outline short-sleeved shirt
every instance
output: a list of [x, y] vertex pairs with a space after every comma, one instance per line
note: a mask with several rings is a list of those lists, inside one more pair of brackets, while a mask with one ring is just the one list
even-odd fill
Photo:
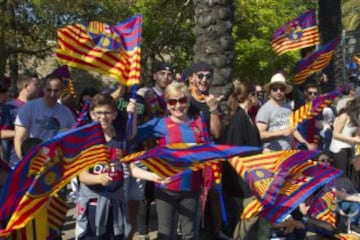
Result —
[[[16, 99], [9, 101], [2, 106], [2, 110], [1, 115], [2, 115], [0, 123], [0, 129], [3, 130], [14, 130], [14, 123], [19, 110], [25, 103], [19, 99]], [[2, 140], [3, 152], [3, 158], [8, 162], [10, 162], [12, 158], [13, 160], [11, 161], [18, 161], [17, 157], [15, 153], [13, 144], [13, 140]]]
[[[290, 116], [292, 112], [290, 105], [286, 103], [280, 106], [272, 104], [269, 100], [260, 108], [257, 114], [256, 119], [256, 123], [263, 123], [268, 125], [268, 132], [274, 132], [285, 129], [290, 127]], [[291, 149], [293, 141], [293, 136], [289, 136], [285, 137], [283, 136], [281, 137], [276, 137], [272, 138], [264, 139], [264, 147], [268, 148], [274, 151], [285, 150]]]
[[43, 140], [47, 140], [51, 138], [56, 135], [59, 131], [72, 128], [75, 123], [74, 117], [71, 111], [67, 107], [62, 105], [58, 103], [51, 107], [46, 106], [43, 98], [39, 98], [28, 102], [21, 108], [17, 116], [15, 121], [15, 125], [23, 126], [29, 130], [29, 137], [37, 137]]

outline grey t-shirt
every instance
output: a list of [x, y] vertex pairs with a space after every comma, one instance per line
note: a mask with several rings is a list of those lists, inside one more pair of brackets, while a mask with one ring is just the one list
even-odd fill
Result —
[[59, 131], [72, 128], [75, 122], [74, 116], [68, 108], [58, 103], [57, 102], [55, 106], [51, 107], [46, 106], [43, 98], [39, 98], [28, 102], [21, 108], [17, 116], [15, 121], [15, 125], [26, 127], [29, 131], [29, 137], [37, 137], [43, 140], [47, 140], [51, 138], [56, 135]]
[[[274, 132], [285, 129], [290, 127], [290, 116], [292, 112], [290, 105], [286, 103], [281, 106], [275, 105], [268, 100], [259, 110], [256, 116], [256, 122], [264, 123], [268, 125], [268, 131]], [[264, 142], [263, 146], [270, 149], [274, 151], [285, 150], [292, 149], [293, 135], [285, 137], [277, 137], [265, 139], [262, 141]]]

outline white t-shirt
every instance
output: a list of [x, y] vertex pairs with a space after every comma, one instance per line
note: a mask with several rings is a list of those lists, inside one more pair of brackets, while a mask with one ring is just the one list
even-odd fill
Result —
[[15, 121], [15, 125], [26, 127], [29, 131], [29, 137], [37, 137], [43, 140], [47, 140], [55, 136], [58, 132], [63, 130], [72, 128], [75, 122], [75, 119], [72, 113], [67, 107], [57, 103], [52, 107], [46, 106], [43, 98], [39, 98], [28, 102], [21, 108], [17, 116]]

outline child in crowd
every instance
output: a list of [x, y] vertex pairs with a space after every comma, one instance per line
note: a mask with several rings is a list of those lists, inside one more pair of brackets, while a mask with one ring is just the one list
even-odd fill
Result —
[[[160, 182], [164, 181], [160, 177], [153, 173], [140, 169], [134, 164], [127, 165], [119, 162], [119, 160], [124, 154], [126, 139], [121, 139], [116, 136], [112, 123], [117, 115], [117, 110], [115, 100], [108, 94], [96, 94], [91, 101], [90, 116], [93, 121], [97, 121], [101, 124], [110, 154], [109, 164], [97, 164], [92, 168], [84, 171], [79, 175], [80, 187], [80, 192], [77, 204], [77, 219], [76, 234], [78, 239], [83, 240], [99, 240], [126, 239], [130, 231], [129, 223], [127, 225], [127, 200], [124, 195], [123, 188], [123, 183], [124, 175], [131, 174], [135, 177], [141, 178], [149, 181]], [[135, 109], [135, 102], [130, 102], [127, 108]]]

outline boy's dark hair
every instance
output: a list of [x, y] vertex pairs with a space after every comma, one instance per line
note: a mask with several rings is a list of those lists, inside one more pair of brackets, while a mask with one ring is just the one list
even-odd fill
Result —
[[117, 106], [115, 101], [111, 95], [110, 94], [106, 94], [100, 93], [94, 96], [91, 101], [91, 110], [94, 110], [95, 107], [107, 105], [114, 111], [118, 110], [117, 109]]
[[43, 142], [43, 140], [39, 138], [35, 137], [31, 138], [29, 138], [25, 139], [23, 143], [21, 145], [21, 151], [23, 156], [24, 156], [28, 153], [37, 145]]

